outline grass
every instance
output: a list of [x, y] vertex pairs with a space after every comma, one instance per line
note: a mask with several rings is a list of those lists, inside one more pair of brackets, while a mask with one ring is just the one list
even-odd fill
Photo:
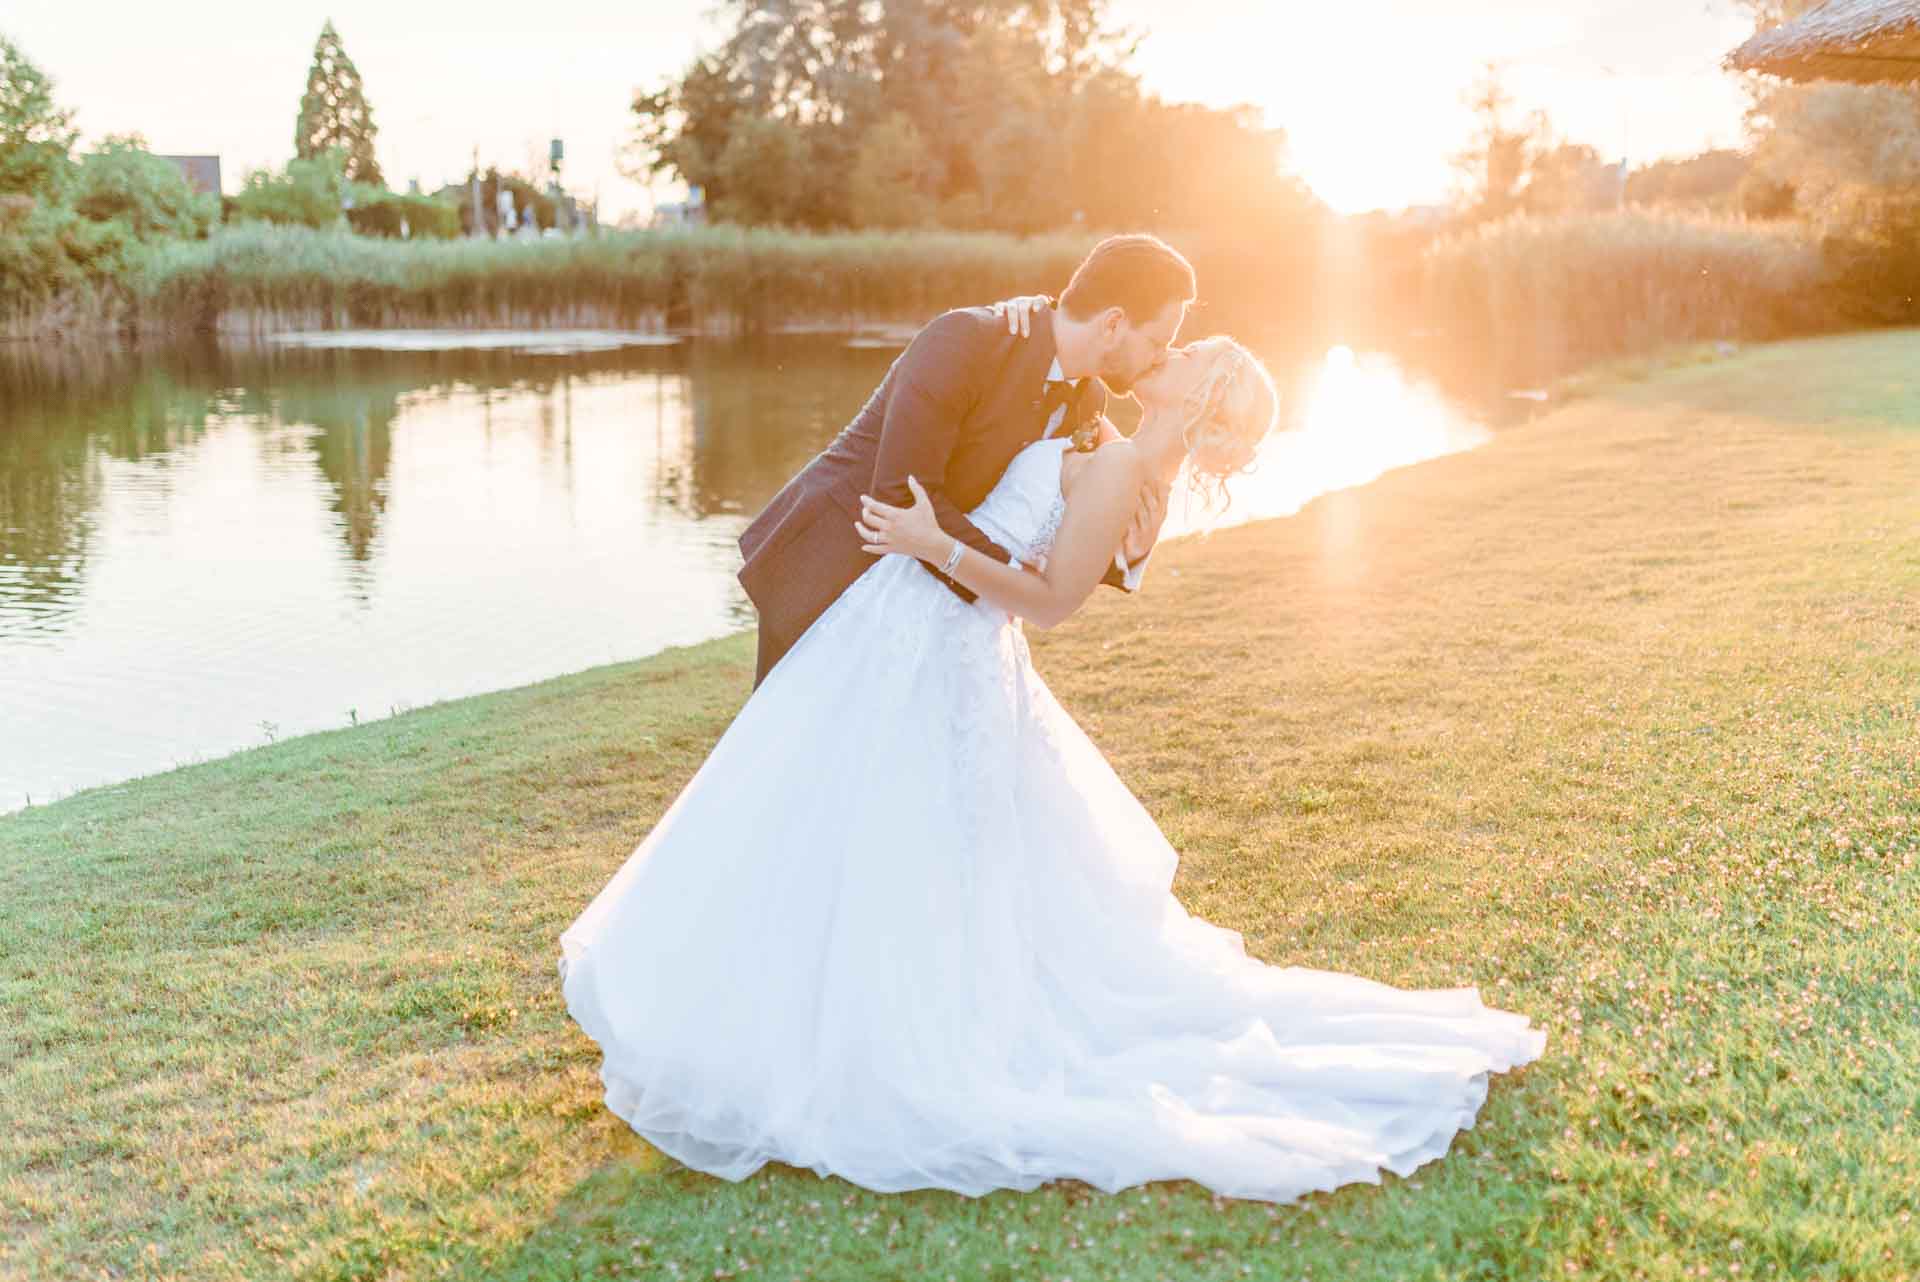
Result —
[[782, 1167], [730, 1185], [661, 1159], [601, 1106], [596, 1049], [563, 1013], [554, 941], [686, 782], [746, 694], [753, 646], [745, 636], [281, 743], [0, 818], [0, 1112], [0, 1276], [11, 1278], [761, 1278], [1149, 1279], [1920, 1278], [1920, 426], [1920, 331], [1781, 344], [1605, 387], [1476, 451], [1408, 468], [1273, 521], [1163, 548], [1139, 598], [1109, 594], [1034, 645], [1039, 666], [1184, 853], [1176, 893], [1264, 957], [1419, 986], [1471, 983], [1551, 1030], [1545, 1059], [1497, 1082], [1475, 1127], [1420, 1173], [1272, 1207], [1164, 1183], [1109, 1196], [1072, 1183], [972, 1200], [933, 1191], [884, 1196]]

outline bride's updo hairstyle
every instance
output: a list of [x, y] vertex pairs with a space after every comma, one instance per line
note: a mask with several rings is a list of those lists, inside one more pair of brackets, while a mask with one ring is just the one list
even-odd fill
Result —
[[1210, 362], [1182, 403], [1183, 438], [1187, 447], [1189, 485], [1209, 500], [1209, 506], [1226, 504], [1226, 478], [1246, 470], [1262, 441], [1276, 424], [1279, 412], [1278, 394], [1269, 372], [1252, 353], [1231, 337], [1213, 336], [1191, 345], [1206, 354]]

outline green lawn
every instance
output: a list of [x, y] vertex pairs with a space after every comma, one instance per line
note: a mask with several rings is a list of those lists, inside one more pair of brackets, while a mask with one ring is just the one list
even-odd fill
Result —
[[1549, 1027], [1546, 1058], [1497, 1082], [1477, 1125], [1421, 1173], [1272, 1208], [1165, 1183], [1110, 1196], [1076, 1184], [974, 1200], [935, 1192], [883, 1196], [781, 1167], [734, 1186], [681, 1168], [647, 1149], [600, 1104], [597, 1049], [563, 1013], [555, 940], [685, 783], [746, 693], [753, 649], [747, 636], [281, 743], [0, 818], [0, 1274], [8, 1278], [1075, 1278], [1920, 1278], [1920, 391], [1920, 331], [1781, 344], [1603, 389], [1473, 452], [1411, 467], [1278, 520], [1163, 549], [1139, 598], [1110, 593], [1035, 646], [1038, 665], [1184, 853], [1176, 892], [1263, 957], [1423, 987], [1467, 982]]

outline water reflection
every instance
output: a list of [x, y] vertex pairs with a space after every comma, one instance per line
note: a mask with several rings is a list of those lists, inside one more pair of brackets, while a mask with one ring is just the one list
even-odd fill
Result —
[[[507, 686], [696, 641], [752, 623], [734, 578], [737, 534], [751, 514], [854, 413], [896, 352], [813, 337], [655, 347], [373, 351], [332, 348], [199, 346], [144, 353], [0, 352], [0, 809], [425, 702]], [[1298, 430], [1275, 436], [1221, 524], [1294, 510], [1315, 493], [1363, 481], [1389, 466], [1472, 445], [1480, 432], [1381, 357], [1337, 353], [1329, 362], [1273, 362], [1288, 383]], [[1169, 530], [1190, 529], [1197, 514], [1175, 507]]]
[[1338, 345], [1316, 366], [1310, 363], [1292, 369], [1282, 427], [1265, 442], [1248, 474], [1229, 482], [1230, 504], [1222, 511], [1209, 511], [1179, 485], [1162, 536], [1175, 537], [1205, 528], [1221, 528], [1253, 520], [1293, 514], [1316, 496], [1372, 481], [1389, 469], [1473, 448], [1490, 438], [1490, 430], [1444, 397], [1433, 384], [1410, 377], [1394, 359], [1379, 351], [1360, 354]]

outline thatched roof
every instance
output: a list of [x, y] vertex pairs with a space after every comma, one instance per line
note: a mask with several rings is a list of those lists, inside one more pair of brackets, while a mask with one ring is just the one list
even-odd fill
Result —
[[1831, 0], [1797, 19], [1751, 38], [1728, 55], [1726, 64], [1733, 69], [1760, 71], [1796, 80], [1828, 79], [1861, 82], [1920, 82], [1920, 0]]

